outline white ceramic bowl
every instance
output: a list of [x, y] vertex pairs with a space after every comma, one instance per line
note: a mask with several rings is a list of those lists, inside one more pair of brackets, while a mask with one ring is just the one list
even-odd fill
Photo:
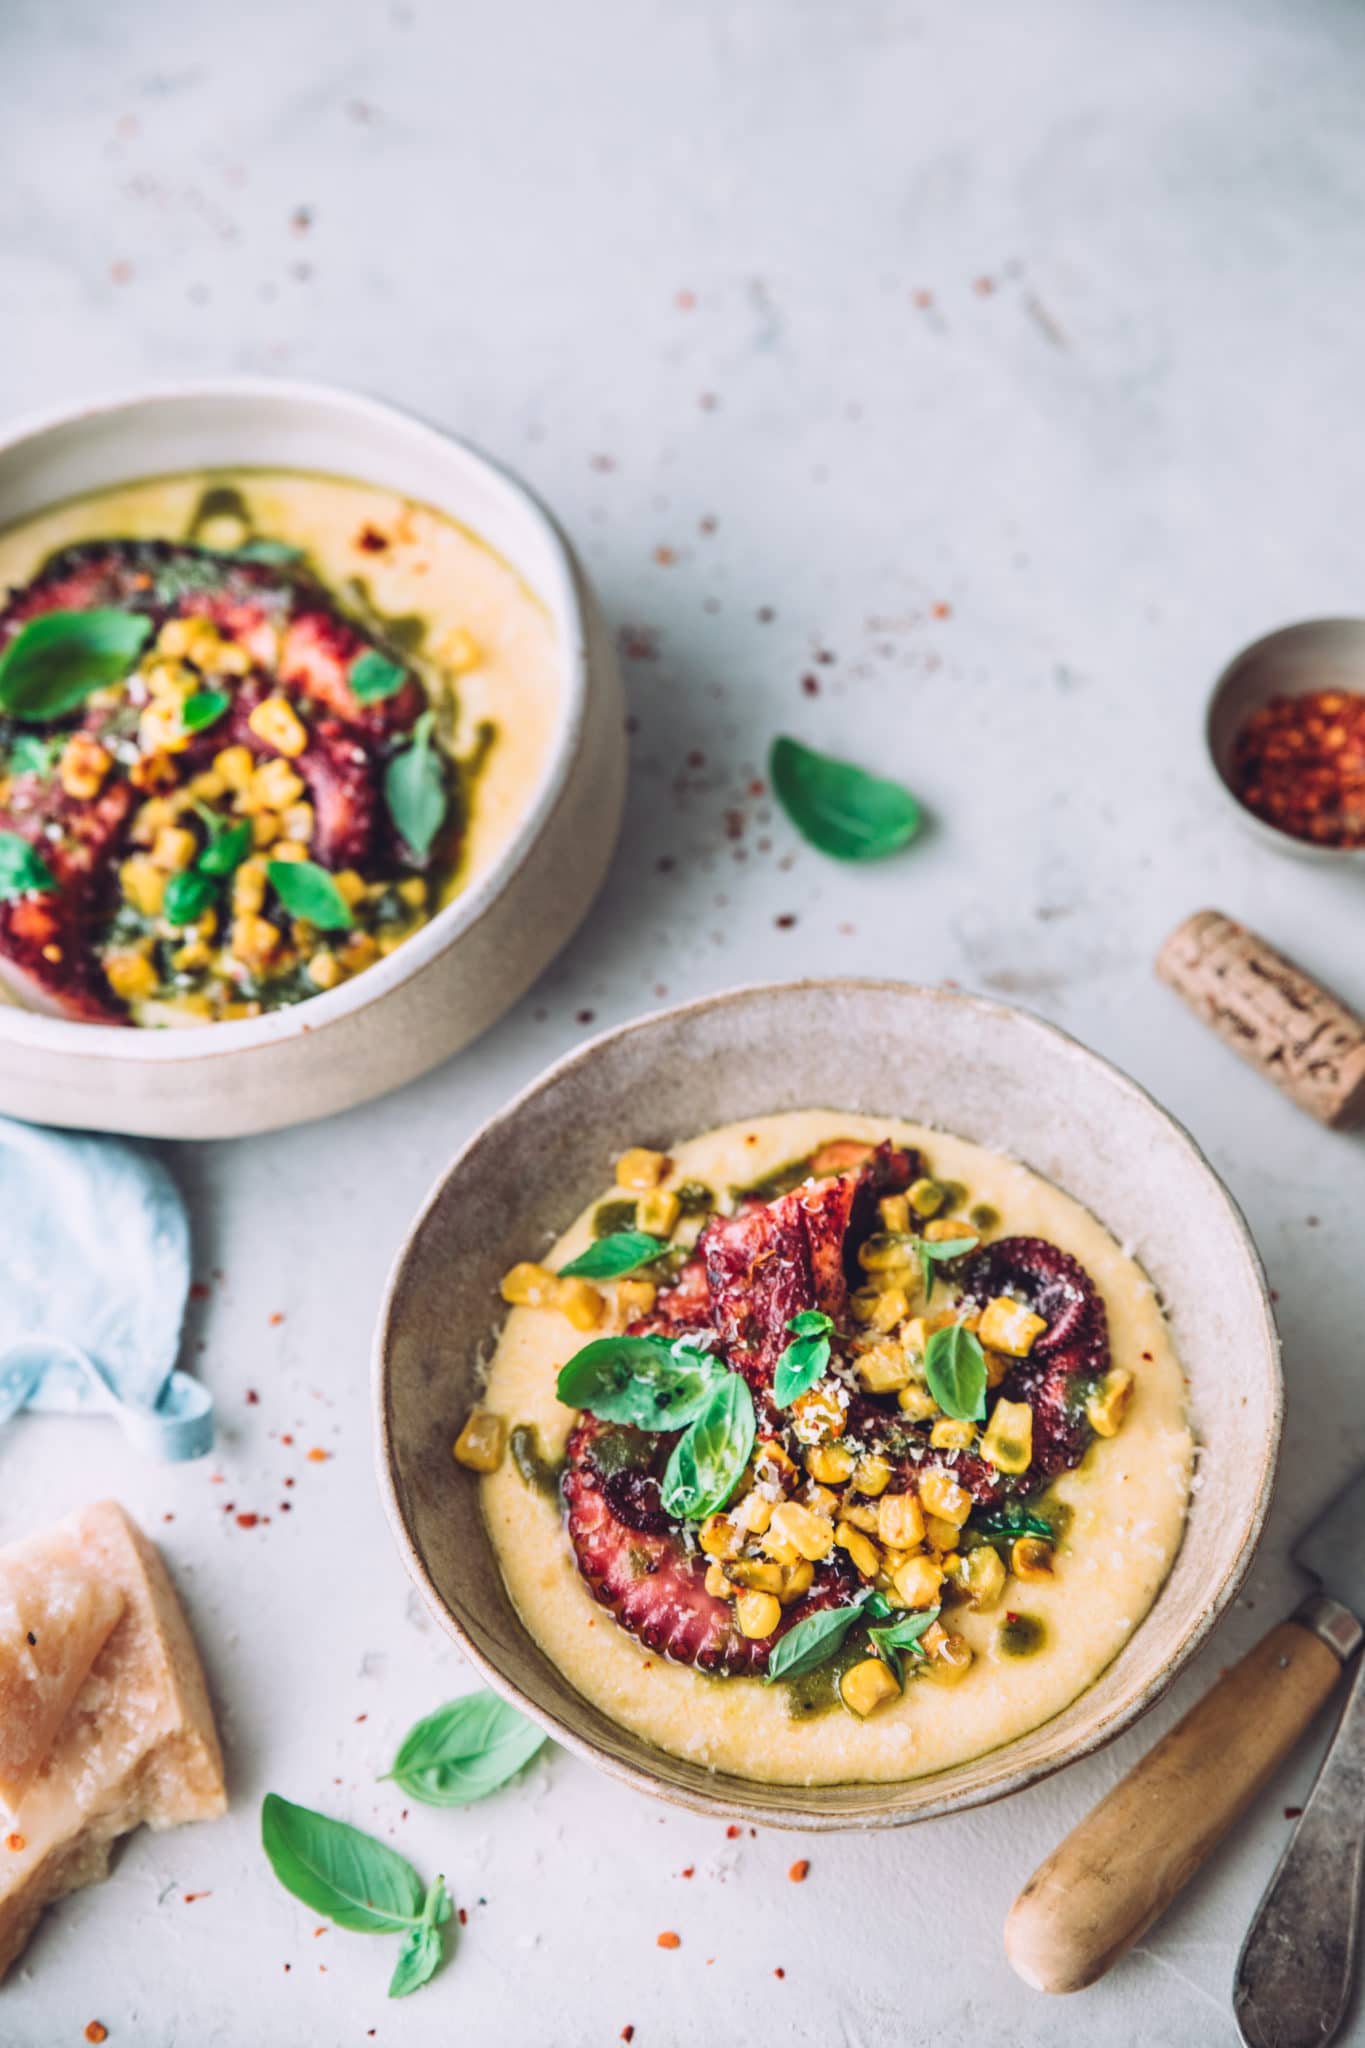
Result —
[[474, 1039], [522, 995], [580, 923], [600, 886], [618, 834], [625, 787], [624, 703], [613, 652], [590, 588], [568, 541], [526, 488], [466, 444], [384, 403], [327, 387], [236, 377], [100, 402], [15, 426], [0, 438], [0, 524], [6, 526], [71, 496], [166, 472], [240, 466], [298, 469], [361, 479], [433, 505], [470, 527], [511, 563], [552, 614], [564, 660], [559, 710], [545, 770], [500, 858], [399, 949], [335, 990], [253, 1020], [175, 1031], [93, 1026], [0, 1005], [0, 1112], [58, 1125], [168, 1137], [230, 1137], [335, 1113], [414, 1078]]
[[[832, 980], [743, 989], [667, 1010], [608, 1033], [559, 1062], [479, 1131], [439, 1181], [396, 1262], [377, 1335], [375, 1370], [381, 1487], [401, 1554], [434, 1615], [494, 1685], [565, 1744], [623, 1781], [692, 1807], [750, 1822], [818, 1828], [891, 1826], [981, 1803], [1021, 1787], [1107, 1742], [1153, 1702], [1202, 1643], [1245, 1576], [1268, 1506], [1282, 1421], [1278, 1344], [1263, 1271], [1241, 1215], [1190, 1137], [1132, 1080], [1058, 1030], [1023, 1012], [969, 996], [888, 982]], [[1163, 1295], [1187, 1379], [1201, 1462], [1183, 1544], [1150, 1613], [1092, 1685], [1052, 1720], [994, 1751], [933, 1775], [895, 1784], [769, 1785], [712, 1772], [653, 1748], [578, 1695], [522, 1626], [503, 1586], [482, 1520], [474, 1475], [453, 1464], [450, 1445], [477, 1395], [489, 1337], [503, 1317], [497, 1282], [511, 1262], [554, 1237], [612, 1178], [612, 1160], [626, 1141], [657, 1147], [743, 1117], [811, 1106], [920, 1119], [1021, 1159], [1088, 1206], [1140, 1260]]]

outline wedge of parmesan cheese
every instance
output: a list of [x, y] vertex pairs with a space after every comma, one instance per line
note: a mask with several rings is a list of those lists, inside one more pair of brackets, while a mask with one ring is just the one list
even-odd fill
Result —
[[113, 1841], [144, 1822], [157, 1830], [222, 1814], [226, 1806], [222, 1759], [200, 1662], [184, 1614], [159, 1555], [116, 1503], [102, 1502], [0, 1555], [0, 1798], [8, 1810], [0, 1834], [0, 1979], [22, 1951], [45, 1907], [73, 1890], [106, 1877]]

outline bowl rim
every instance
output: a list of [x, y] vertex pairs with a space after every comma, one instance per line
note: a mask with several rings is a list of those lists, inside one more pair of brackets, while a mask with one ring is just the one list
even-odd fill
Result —
[[1336, 864], [1359, 866], [1365, 863], [1365, 847], [1330, 846], [1303, 839], [1253, 812], [1237, 794], [1219, 761], [1214, 736], [1215, 719], [1243, 664], [1278, 643], [1311, 629], [1347, 628], [1360, 635], [1362, 644], [1362, 667], [1365, 671], [1365, 618], [1346, 614], [1329, 614], [1290, 621], [1256, 637], [1234, 653], [1217, 674], [1206, 699], [1202, 730], [1206, 762], [1222, 799], [1230, 806], [1243, 827], [1267, 847], [1283, 855], [1325, 866]]
[[0, 1044], [8, 1042], [52, 1055], [99, 1056], [138, 1066], [211, 1060], [317, 1033], [371, 1006], [419, 975], [484, 918], [527, 862], [562, 798], [584, 735], [590, 690], [589, 605], [583, 573], [570, 541], [549, 508], [522, 479], [471, 442], [405, 408], [349, 387], [318, 381], [236, 374], [126, 387], [20, 417], [0, 428], [0, 460], [53, 432], [166, 403], [277, 401], [349, 413], [393, 438], [478, 471], [492, 491], [531, 519], [554, 565], [554, 590], [535, 593], [563, 623], [561, 685], [546, 761], [507, 842], [485, 870], [397, 949], [339, 987], [252, 1019], [217, 1022], [193, 1030], [142, 1030], [95, 1025], [0, 1002]]
[[[372, 1349], [372, 1389], [378, 1486], [385, 1515], [406, 1569], [435, 1619], [489, 1685], [564, 1747], [623, 1785], [693, 1811], [773, 1828], [823, 1832], [903, 1826], [991, 1804], [1089, 1756], [1124, 1732], [1164, 1695], [1209, 1637], [1246, 1579], [1265, 1529], [1276, 1477], [1284, 1420], [1284, 1387], [1280, 1345], [1265, 1268], [1241, 1207], [1188, 1129], [1140, 1083], [1070, 1033], [1030, 1010], [965, 991], [883, 977], [847, 976], [746, 983], [664, 1007], [612, 1026], [557, 1058], [477, 1127], [433, 1181], [392, 1262], [377, 1318]], [[440, 1594], [403, 1516], [388, 1411], [388, 1339], [414, 1247], [448, 1183], [480, 1142], [508, 1125], [535, 1094], [597, 1057], [601, 1051], [657, 1024], [765, 997], [827, 989], [916, 995], [1021, 1022], [1046, 1042], [1079, 1057], [1161, 1118], [1223, 1197], [1256, 1286], [1270, 1369], [1270, 1424], [1242, 1544], [1201, 1613], [1157, 1675], [1060, 1756], [1023, 1765], [992, 1785], [930, 1799], [910, 1812], [887, 1808], [854, 1814], [751, 1806], [730, 1791], [696, 1792], [660, 1782], [648, 1769], [601, 1749], [503, 1675], [477, 1645]], [[914, 1780], [861, 1784], [870, 1800]], [[780, 1787], [793, 1801], [822, 1787]], [[962, 1768], [956, 1765], [918, 1781], [928, 1786]]]

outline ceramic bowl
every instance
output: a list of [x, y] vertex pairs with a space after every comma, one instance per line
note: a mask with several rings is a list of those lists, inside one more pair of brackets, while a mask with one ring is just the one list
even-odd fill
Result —
[[90, 1026], [0, 1005], [0, 1111], [52, 1124], [165, 1137], [233, 1136], [269, 1129], [341, 1111], [418, 1076], [486, 1030], [530, 985], [581, 922], [601, 883], [617, 837], [625, 783], [624, 707], [613, 653], [589, 585], [566, 538], [525, 487], [467, 445], [418, 420], [364, 396], [319, 386], [234, 378], [114, 400], [17, 427], [0, 438], [0, 524], [8, 525], [63, 499], [148, 475], [225, 466], [287, 467], [362, 479], [436, 506], [474, 530], [517, 569], [553, 616], [564, 661], [559, 711], [543, 774], [499, 859], [391, 955], [335, 990], [256, 1019], [172, 1032]]
[[[405, 1563], [438, 1621], [495, 1686], [565, 1745], [631, 1785], [698, 1809], [756, 1823], [822, 1828], [895, 1825], [978, 1804], [1022, 1787], [1112, 1739], [1160, 1695], [1206, 1637], [1242, 1582], [1268, 1509], [1282, 1416], [1278, 1344], [1262, 1267], [1238, 1209], [1188, 1135], [1136, 1083], [1056, 1029], [1022, 1012], [964, 995], [886, 982], [834, 980], [743, 989], [665, 1011], [607, 1034], [559, 1063], [485, 1126], [443, 1174], [397, 1260], [378, 1328], [375, 1365], [379, 1467], [388, 1512]], [[497, 1281], [526, 1246], [547, 1242], [612, 1179], [612, 1161], [624, 1141], [659, 1146], [732, 1120], [806, 1106], [915, 1117], [1020, 1158], [1083, 1202], [1141, 1259], [1169, 1306], [1202, 1450], [1186, 1536], [1171, 1574], [1147, 1618], [1101, 1677], [1059, 1716], [1008, 1746], [935, 1775], [891, 1785], [769, 1786], [679, 1761], [626, 1731], [577, 1694], [524, 1630], [502, 1586], [483, 1527], [474, 1476], [453, 1464], [450, 1446], [479, 1389], [480, 1366], [501, 1316]]]
[[1242, 650], [1220, 675], [1211, 693], [1206, 718], [1206, 743], [1217, 781], [1242, 824], [1266, 846], [1299, 859], [1320, 863], [1365, 865], [1365, 848], [1335, 847], [1304, 840], [1255, 815], [1237, 796], [1233, 774], [1234, 742], [1250, 717], [1276, 696], [1295, 697], [1321, 690], [1365, 691], [1365, 619], [1331, 618], [1302, 622], [1275, 631]]

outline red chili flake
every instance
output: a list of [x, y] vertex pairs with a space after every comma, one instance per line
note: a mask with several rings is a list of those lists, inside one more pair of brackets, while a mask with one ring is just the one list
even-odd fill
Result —
[[288, 1512], [292, 1511], [292, 1505], [288, 1500], [280, 1502], [279, 1506], [281, 1512]]
[[285, 1488], [292, 1488], [296, 1484], [295, 1479], [291, 1476], [285, 1476], [282, 1482]]
[[774, 1969], [774, 1976], [779, 1979], [785, 1979], [785, 1968], [779, 1966]]
[[655, 547], [653, 551], [653, 561], [660, 566], [672, 566], [677, 559], [676, 552], [672, 547], [662, 544]]
[[195, 1892], [189, 1892], [183, 1895], [183, 1903], [190, 1904], [213, 1895], [210, 1890]]
[[370, 524], [366, 524], [357, 536], [356, 544], [359, 549], [372, 553], [386, 552], [390, 544], [389, 537]]
[[110, 280], [116, 284], [126, 284], [132, 280], [134, 273], [133, 265], [125, 260], [119, 260], [110, 265]]
[[169, 1523], [174, 1521], [175, 1518], [173, 1512], [168, 1511], [163, 1513], [163, 1522]]
[[362, 1712], [355, 1717], [356, 1724], [360, 1724], [366, 1722], [368, 1718], [367, 1712]]
[[737, 1824], [730, 1824], [726, 1830], [727, 1839], [735, 1839], [741, 1836], [742, 1832], [742, 1828]]
[[271, 1313], [268, 1319], [270, 1326], [274, 1327], [282, 1324], [285, 1319], [284, 1312], [276, 1311]]
[[1149, 1351], [1144, 1351], [1140, 1354], [1144, 1362], [1153, 1362], [1153, 1354]]
[[742, 812], [731, 810], [725, 814], [725, 828], [727, 837], [732, 840], [736, 840], [742, 837], [745, 827], [745, 820]]
[[701, 409], [709, 412], [717, 409], [719, 400], [716, 394], [708, 392], [700, 395], [698, 402]]
[[1365, 693], [1321, 689], [1294, 697], [1276, 696], [1253, 714], [1237, 735], [1233, 754], [1232, 783], [1239, 800], [1258, 817], [1288, 834], [1313, 843], [1346, 847], [1365, 846]]
[[227, 1501], [222, 1504], [222, 1511], [227, 1514], [233, 1513], [235, 1509], [235, 1502]]
[[979, 296], [989, 296], [996, 290], [994, 280], [988, 276], [984, 275], [979, 277], [974, 281], [973, 289]]
[[1005, 1619], [1008, 1624], [1015, 1624], [1019, 1619], [1018, 1613], [1014, 1611], [1007, 1611], [1005, 1615]]
[[718, 529], [718, 519], [710, 514], [702, 518], [699, 523], [699, 530], [703, 535], [712, 536]]
[[255, 1388], [247, 1390], [245, 1398], [247, 1405], [259, 1405], [260, 1397], [259, 1393]]
[[26, 1839], [20, 1832], [10, 1832], [5, 1839], [5, 1848], [12, 1853], [21, 1853], [26, 1846]]
[[292, 1446], [294, 1442], [294, 1436], [289, 1433], [283, 1433], [280, 1438], [282, 1445]]
[[584, 1009], [576, 1012], [576, 1022], [581, 1026], [590, 1025], [595, 1019], [595, 1012], [590, 1009]]
[[675, 305], [679, 310], [688, 311], [693, 310], [697, 303], [695, 294], [689, 289], [682, 289], [675, 294]]
[[1286, 1806], [1283, 1810], [1285, 1820], [1295, 1820], [1301, 1816], [1304, 1809], [1300, 1806]]
[[461, 1926], [466, 1926], [468, 1923], [468, 1917], [467, 1910], [463, 1907], [458, 1907], [458, 1921]]
[[236, 1514], [236, 1524], [243, 1529], [250, 1529], [256, 1526], [259, 1518], [255, 1512], [244, 1512]]
[[797, 923], [797, 916], [792, 913], [785, 913], [775, 916], [774, 923], [778, 929], [792, 929]]
[[812, 673], [805, 673], [801, 679], [801, 685], [804, 692], [811, 697], [818, 696], [820, 689], [819, 679]]
[[704, 752], [697, 749], [692, 749], [687, 756], [687, 767], [698, 771], [706, 766], [706, 757]]
[[804, 1882], [809, 1873], [810, 1867], [809, 1859], [798, 1859], [789, 1869], [788, 1876], [790, 1881], [794, 1883], [800, 1883]]
[[86, 2024], [84, 2031], [84, 2037], [87, 2042], [95, 2044], [103, 2043], [109, 2039], [108, 2028], [99, 2019], [95, 2019]]
[[306, 1454], [308, 1461], [316, 1463], [326, 1462], [330, 1459], [331, 1453], [321, 1447], [311, 1447]]
[[945, 601], [936, 601], [931, 608], [932, 616], [936, 619], [946, 619], [952, 616], [952, 606]]
[[656, 1939], [656, 1945], [662, 1949], [673, 1950], [679, 1949], [681, 1945], [681, 1938], [676, 1932], [666, 1931], [659, 1934]]
[[934, 304], [933, 292], [923, 288], [917, 288], [911, 295], [912, 303], [917, 309], [926, 310]]
[[689, 1866], [682, 1869], [681, 1876], [685, 1879], [691, 1879], [695, 1874], [695, 1866]]
[[210, 1298], [211, 1290], [207, 1282], [197, 1281], [192, 1283], [189, 1289], [189, 1299], [196, 1301], [203, 1301]]
[[326, 1933], [327, 1929], [325, 1925], [316, 1927], [313, 1931], [313, 1938], [318, 1938]]

